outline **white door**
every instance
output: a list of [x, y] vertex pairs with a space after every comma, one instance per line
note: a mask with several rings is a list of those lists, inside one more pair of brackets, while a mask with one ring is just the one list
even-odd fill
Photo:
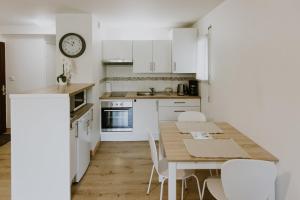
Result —
[[76, 182], [79, 182], [85, 173], [89, 165], [90, 161], [90, 151], [89, 132], [90, 130], [88, 117], [90, 117], [86, 114], [78, 120], [78, 129], [77, 148], [77, 167]]
[[148, 40], [150, 41], [133, 41], [133, 72], [136, 73], [152, 73], [153, 69], [153, 65], [152, 60], [153, 60], [152, 55], [152, 41]]
[[173, 66], [173, 73], [196, 73], [196, 66], [197, 44], [197, 29], [193, 28], [177, 28], [173, 30], [172, 52]]
[[158, 131], [159, 133], [158, 124], [158, 101], [153, 99], [135, 99], [133, 105], [133, 125], [134, 133], [137, 134], [144, 134], [145, 138], [147, 138], [147, 131], [149, 131], [153, 134], [154, 134], [156, 139], [158, 139]]
[[132, 41], [130, 40], [104, 40], [102, 44], [102, 50], [103, 60], [115, 59], [128, 60], [132, 60]]
[[155, 40], [157, 41], [153, 41], [153, 72], [156, 73], [171, 73], [172, 71], [172, 57], [171, 59], [172, 53], [172, 44], [170, 40]]

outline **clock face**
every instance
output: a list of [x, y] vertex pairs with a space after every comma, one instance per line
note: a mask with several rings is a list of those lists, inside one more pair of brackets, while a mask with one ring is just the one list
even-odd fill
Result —
[[74, 33], [69, 33], [65, 35], [60, 39], [59, 46], [60, 50], [65, 56], [73, 58], [81, 56], [84, 53], [86, 46], [84, 39], [79, 35]]

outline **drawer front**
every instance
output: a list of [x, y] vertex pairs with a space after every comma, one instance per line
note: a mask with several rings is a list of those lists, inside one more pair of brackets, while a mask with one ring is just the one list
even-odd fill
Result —
[[177, 116], [183, 112], [190, 111], [199, 111], [200, 113], [200, 107], [160, 107], [159, 110], [159, 121], [177, 121]]
[[162, 107], [191, 107], [189, 106], [194, 107], [200, 107], [200, 99], [161, 99], [163, 100], [159, 100], [159, 106]]

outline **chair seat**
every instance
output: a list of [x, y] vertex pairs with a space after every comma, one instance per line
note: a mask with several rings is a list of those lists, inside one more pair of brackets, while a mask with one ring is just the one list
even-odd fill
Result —
[[[168, 165], [168, 161], [165, 159], [163, 159], [159, 161], [158, 166], [158, 170], [160, 175], [165, 177], [166, 178], [170, 177], [169, 176]], [[181, 180], [189, 177], [193, 175], [195, 171], [193, 170], [176, 170], [177, 174], [176, 172], [176, 178], [177, 180]]]
[[225, 196], [222, 184], [221, 179], [217, 177], [211, 177], [206, 179], [207, 185], [207, 187], [210, 192], [213, 196], [215, 198], [218, 200], [227, 200]]

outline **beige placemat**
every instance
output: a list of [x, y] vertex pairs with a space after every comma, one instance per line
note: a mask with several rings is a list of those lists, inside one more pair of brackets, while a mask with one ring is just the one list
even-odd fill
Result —
[[242, 149], [234, 140], [230, 139], [218, 139], [206, 140], [202, 140], [184, 139], [183, 141], [187, 150], [189, 154], [195, 157], [212, 158], [251, 158], [249, 154]]
[[224, 133], [224, 131], [218, 127], [215, 123], [211, 122], [176, 122], [176, 125], [180, 132], [183, 133], [199, 132], [212, 133], [210, 134]]

